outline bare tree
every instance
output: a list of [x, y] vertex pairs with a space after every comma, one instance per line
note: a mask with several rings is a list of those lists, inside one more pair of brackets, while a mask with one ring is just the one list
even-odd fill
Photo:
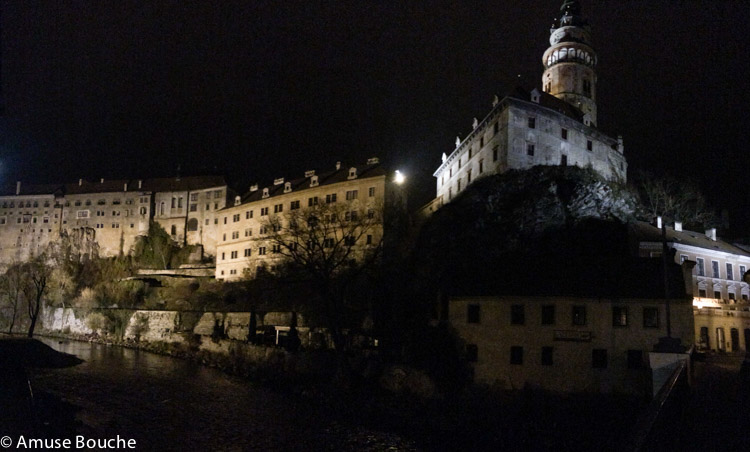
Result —
[[28, 333], [29, 338], [33, 337], [34, 330], [40, 313], [43, 301], [46, 296], [49, 289], [48, 283], [52, 268], [46, 263], [46, 256], [43, 254], [23, 265], [23, 270], [26, 274], [27, 280], [24, 286], [24, 293], [28, 306], [28, 314], [30, 322]]
[[26, 282], [26, 278], [24, 273], [19, 265], [15, 264], [9, 267], [5, 273], [0, 278], [0, 295], [5, 300], [5, 304], [9, 313], [9, 322], [8, 333], [12, 334], [15, 323], [19, 312], [21, 308], [21, 303], [23, 300], [23, 292]]
[[657, 177], [649, 173], [639, 172], [637, 176], [637, 185], [643, 206], [649, 217], [662, 216], [670, 220], [680, 221], [693, 227], [708, 227], [716, 224], [716, 216], [711, 210], [704, 196], [695, 186], [668, 176]]
[[292, 210], [284, 214], [270, 216], [263, 225], [268, 231], [268, 240], [272, 246], [272, 252], [280, 255], [280, 261], [293, 271], [306, 276], [322, 303], [322, 313], [327, 323], [337, 350], [342, 351], [345, 347], [342, 331], [344, 327], [342, 315], [346, 308], [346, 294], [350, 284], [363, 272], [371, 269], [378, 260], [382, 249], [383, 223], [383, 203], [364, 205], [354, 200], [337, 203], [321, 203], [305, 209]]

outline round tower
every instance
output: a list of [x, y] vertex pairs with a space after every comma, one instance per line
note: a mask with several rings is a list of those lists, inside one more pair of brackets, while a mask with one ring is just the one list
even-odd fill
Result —
[[589, 24], [581, 14], [581, 8], [577, 0], [565, 0], [561, 8], [561, 17], [552, 25], [550, 40], [550, 46], [545, 52], [543, 56], [544, 71], [543, 76], [543, 91], [565, 101], [581, 110], [584, 114], [584, 122], [595, 127], [597, 121], [596, 100], [596, 72], [597, 56], [592, 46]]

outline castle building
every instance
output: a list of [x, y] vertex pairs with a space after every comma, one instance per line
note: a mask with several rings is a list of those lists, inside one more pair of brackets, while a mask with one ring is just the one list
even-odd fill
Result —
[[[383, 236], [383, 213], [387, 198], [391, 196], [395, 182], [386, 181], [386, 173], [377, 158], [367, 160], [367, 164], [359, 167], [342, 167], [338, 162], [334, 170], [321, 172], [308, 171], [300, 178], [289, 180], [280, 177], [267, 187], [251, 186], [249, 192], [242, 197], [237, 196], [233, 205], [218, 212], [216, 280], [235, 280], [245, 277], [255, 277], [259, 271], [272, 271], [284, 258], [279, 238], [288, 237], [290, 242], [309, 240], [289, 233], [291, 222], [308, 222], [312, 219], [319, 224], [321, 234], [319, 246], [328, 249], [341, 245], [351, 247], [352, 259], [361, 259], [368, 251], [380, 246]], [[301, 242], [300, 246], [316, 246]], [[332, 252], [324, 249], [323, 253]], [[355, 241], [350, 244], [346, 240]]]
[[214, 212], [226, 206], [228, 188], [222, 177], [187, 177], [171, 179], [114, 180], [90, 182], [80, 179], [77, 183], [67, 184], [33, 185], [17, 182], [15, 186], [0, 188], [0, 264], [19, 262], [44, 252], [49, 244], [67, 237], [81, 252], [94, 252], [103, 258], [130, 253], [138, 237], [147, 234], [152, 221], [158, 222], [178, 243], [203, 246], [205, 253], [213, 255], [215, 251], [214, 229], [218, 222], [214, 217]]
[[480, 121], [475, 118], [472, 131], [462, 140], [457, 137], [455, 150], [448, 155], [443, 154], [442, 163], [434, 173], [437, 184], [437, 197], [430, 205], [433, 210], [450, 201], [476, 179], [487, 175], [503, 173], [512, 169], [526, 169], [536, 165], [573, 165], [592, 168], [607, 179], [625, 182], [627, 167], [622, 139], [610, 137], [597, 128], [596, 83], [597, 55], [593, 48], [589, 23], [583, 18], [578, 1], [566, 0], [561, 9], [561, 17], [551, 28], [550, 46], [543, 55], [544, 71], [542, 77], [543, 90], [535, 89], [528, 93], [519, 87], [502, 99], [495, 98], [492, 110]]

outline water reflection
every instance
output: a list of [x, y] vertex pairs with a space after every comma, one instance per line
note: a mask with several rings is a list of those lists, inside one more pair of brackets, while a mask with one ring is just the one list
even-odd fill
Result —
[[[190, 362], [131, 349], [78, 342], [62, 342], [46, 339], [45, 343], [59, 351], [76, 355], [86, 361], [73, 368], [40, 371], [33, 377], [37, 390], [49, 391], [80, 407], [78, 418], [83, 424], [81, 434], [97, 437], [121, 437], [137, 439], [138, 450], [379, 450], [386, 448], [411, 449], [410, 444], [393, 435], [343, 427], [304, 401]], [[366, 438], [367, 444], [359, 444], [358, 436]]]

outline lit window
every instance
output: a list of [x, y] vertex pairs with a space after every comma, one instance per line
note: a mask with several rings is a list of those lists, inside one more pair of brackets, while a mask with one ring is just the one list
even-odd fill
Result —
[[621, 306], [613, 306], [612, 311], [612, 322], [613, 326], [618, 326], [623, 327], [628, 325], [628, 312], [627, 307]]

